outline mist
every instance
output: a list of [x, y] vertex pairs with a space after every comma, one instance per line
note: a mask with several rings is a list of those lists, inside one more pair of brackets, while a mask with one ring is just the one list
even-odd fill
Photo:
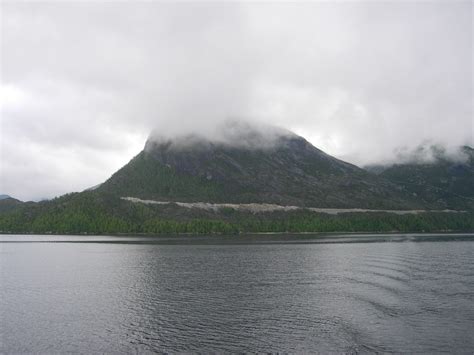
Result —
[[[337, 157], [359, 165], [389, 162], [399, 159], [401, 150], [411, 151], [427, 140], [449, 148], [466, 144], [473, 146], [472, 77], [472, 2], [426, 2], [205, 3], [129, 2], [1, 2], [1, 80], [0, 84], [1, 124], [0, 144], [1, 172], [0, 191], [22, 199], [38, 199], [84, 189], [102, 182], [141, 150], [150, 135], [159, 139], [174, 139], [191, 135], [222, 143], [242, 142], [227, 122], [232, 121], [259, 127], [274, 126], [300, 134], [317, 147]], [[274, 141], [275, 131], [264, 129], [258, 140], [242, 143], [251, 146], [258, 141], [269, 144]]]
[[464, 146], [445, 146], [438, 144], [434, 144], [431, 142], [425, 142], [417, 147], [412, 149], [404, 148], [400, 148], [396, 150], [395, 158], [385, 163], [390, 165], [397, 164], [432, 164], [440, 162], [465, 163], [469, 162], [470, 156]]
[[221, 122], [217, 122], [204, 130], [184, 130], [171, 135], [167, 131], [157, 130], [152, 131], [145, 146], [145, 150], [151, 149], [155, 145], [166, 145], [168, 149], [177, 150], [196, 149], [200, 147], [206, 149], [215, 146], [223, 146], [235, 148], [255, 150], [271, 150], [283, 143], [285, 138], [297, 137], [294, 133], [281, 127], [242, 119], [229, 119]]

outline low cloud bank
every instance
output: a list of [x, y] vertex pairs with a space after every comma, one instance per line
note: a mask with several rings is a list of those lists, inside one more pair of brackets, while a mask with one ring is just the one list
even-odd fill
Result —
[[472, 147], [465, 145], [444, 145], [441, 143], [425, 142], [414, 148], [404, 147], [395, 149], [393, 155], [388, 159], [380, 161], [375, 164], [370, 164], [364, 165], [368, 168], [377, 170], [377, 168], [388, 167], [398, 164], [433, 164], [445, 162], [464, 164], [474, 161], [474, 150]]
[[177, 134], [165, 130], [155, 129], [151, 134], [148, 139], [145, 149], [149, 149], [156, 144], [161, 145], [166, 144], [171, 149], [182, 149], [202, 147], [212, 144], [247, 149], [270, 149], [275, 147], [283, 138], [295, 137], [295, 134], [283, 128], [259, 122], [255, 122], [244, 120], [229, 119], [219, 123], [211, 127], [203, 127], [200, 129], [187, 129], [184, 126], [182, 131]]
[[2, 76], [0, 84], [1, 121], [0, 158], [0, 192], [27, 199], [49, 197], [72, 190], [80, 190], [100, 183], [137, 153], [152, 130], [158, 139], [194, 134], [209, 139], [252, 147], [274, 141], [271, 131], [247, 141], [232, 129], [225, 129], [223, 136], [218, 128], [230, 117], [242, 117], [253, 122], [284, 127], [304, 137], [314, 145], [332, 155], [359, 165], [390, 160], [401, 145], [411, 150], [429, 138], [446, 146], [473, 145], [472, 6], [471, 2], [384, 2], [364, 1], [352, 2], [206, 3], [138, 1], [20, 2], [6, 1], [0, 3], [2, 38]]

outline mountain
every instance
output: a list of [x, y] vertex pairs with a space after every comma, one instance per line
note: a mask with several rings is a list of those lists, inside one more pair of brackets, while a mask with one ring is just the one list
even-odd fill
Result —
[[[474, 216], [472, 212], [448, 213], [435, 210], [447, 206], [436, 199], [420, 198], [408, 184], [399, 184], [385, 175], [388, 169], [378, 175], [332, 157], [313, 146], [303, 138], [288, 132], [269, 133], [247, 128], [234, 130], [229, 139], [218, 140], [194, 136], [183, 137], [170, 140], [151, 136], [140, 153], [103, 183], [92, 189], [37, 203], [8, 202], [10, 207], [0, 211], [0, 233], [91, 233], [221, 233], [254, 232], [404, 231], [474, 231]], [[449, 206], [458, 209], [454, 202]]]
[[438, 152], [432, 161], [426, 162], [420, 162], [416, 161], [382, 167], [384, 166], [369, 167], [369, 170], [378, 174], [378, 176], [400, 186], [414, 195], [424, 204], [433, 204], [439, 206], [439, 208], [456, 209], [474, 209], [474, 149], [468, 146], [464, 146], [459, 149], [459, 154], [456, 158], [450, 157]]
[[434, 207], [434, 205], [420, 203], [402, 188], [360, 168], [332, 157], [313, 146], [302, 137], [292, 134], [278, 137], [272, 145], [259, 148], [243, 146], [239, 147], [206, 141], [192, 136], [175, 141], [160, 141], [148, 140], [143, 151], [98, 188], [97, 191], [110, 193], [124, 197], [128, 196], [163, 201], [236, 203], [267, 203], [300, 206], [343, 208], [404, 209]]
[[0, 213], [12, 210], [24, 203], [23, 202], [7, 195], [0, 195]]

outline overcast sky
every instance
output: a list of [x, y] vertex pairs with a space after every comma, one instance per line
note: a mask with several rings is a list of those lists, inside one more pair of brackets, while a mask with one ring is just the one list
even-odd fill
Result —
[[441, 1], [274, 3], [180, 3], [91, 1], [83, 2], [5, 2], [1, 4], [1, 131], [0, 135], [1, 179], [0, 191], [22, 199], [50, 198], [71, 191], [78, 191], [102, 182], [141, 150], [151, 129], [166, 135], [208, 131], [218, 123], [230, 118], [276, 124], [294, 131], [328, 153], [357, 164], [391, 160], [400, 150], [408, 150], [428, 141], [452, 146], [473, 143], [472, 2]]

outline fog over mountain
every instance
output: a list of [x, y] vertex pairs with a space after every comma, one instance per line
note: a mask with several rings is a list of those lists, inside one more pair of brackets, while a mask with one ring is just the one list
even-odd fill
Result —
[[232, 122], [241, 128], [248, 123], [262, 127], [273, 125], [296, 132], [327, 153], [359, 165], [394, 161], [403, 152], [409, 152], [428, 141], [454, 151], [460, 145], [474, 145], [472, 96], [472, 1], [390, 2], [243, 3], [92, 2], [7, 2], [1, 2], [0, 159], [0, 192], [25, 200], [49, 197], [94, 186], [103, 181], [140, 151], [150, 134], [158, 139], [172, 139], [191, 135], [228, 144], [269, 144], [276, 134], [263, 128], [261, 137], [246, 142], [233, 135]]
[[466, 146], [455, 146], [436, 144], [430, 141], [426, 141], [413, 148], [401, 147], [394, 150], [394, 155], [390, 158], [379, 162], [380, 165], [387, 166], [395, 164], [433, 164], [438, 163], [441, 161], [445, 161], [455, 163], [466, 163], [471, 159], [471, 155], [466, 149], [473, 148]]
[[279, 144], [282, 138], [297, 136], [292, 132], [280, 127], [256, 122], [247, 121], [242, 119], [236, 120], [229, 119], [229, 120], [218, 122], [213, 126], [205, 130], [197, 130], [178, 132], [176, 134], [170, 135], [159, 129], [154, 129], [150, 135], [147, 143], [164, 144], [169, 144], [171, 149], [177, 150], [189, 148], [194, 149], [200, 146], [216, 145], [247, 149], [261, 149], [266, 150], [276, 148]]

